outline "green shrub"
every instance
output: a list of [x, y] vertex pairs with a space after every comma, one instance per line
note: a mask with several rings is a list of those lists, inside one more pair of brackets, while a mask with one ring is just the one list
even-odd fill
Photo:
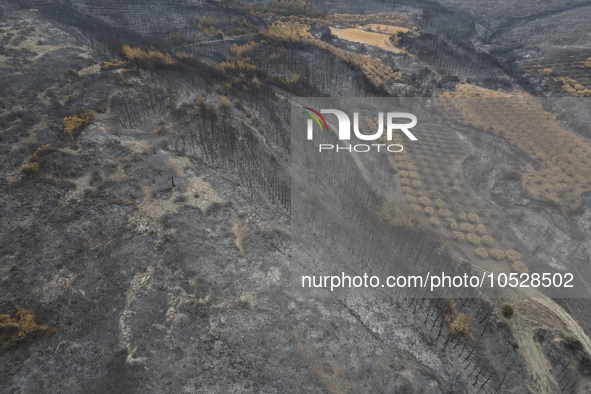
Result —
[[514, 309], [511, 305], [507, 304], [505, 304], [502, 309], [502, 313], [505, 318], [511, 318], [514, 314]]

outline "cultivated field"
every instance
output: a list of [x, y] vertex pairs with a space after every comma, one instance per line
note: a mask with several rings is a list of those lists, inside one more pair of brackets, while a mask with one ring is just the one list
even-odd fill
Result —
[[[565, 129], [560, 122], [560, 114], [547, 112], [537, 99], [524, 97], [514, 97], [479, 88], [476, 93], [465, 90], [456, 94], [448, 94], [449, 98], [438, 98], [436, 102], [447, 116], [466, 125], [490, 132], [507, 140], [523, 150], [541, 165], [537, 170], [523, 175], [524, 186], [534, 198], [552, 203], [567, 210], [575, 210], [581, 205], [580, 194], [591, 190], [591, 145], [587, 140]], [[464, 99], [460, 97], [481, 97], [478, 99]]]
[[[382, 49], [396, 53], [403, 53], [404, 49], [397, 48], [390, 42], [389, 35], [380, 33], [366, 31], [356, 28], [341, 29], [331, 28], [331, 33], [341, 39], [353, 42], [375, 46]], [[398, 28], [400, 32], [403, 28]]]

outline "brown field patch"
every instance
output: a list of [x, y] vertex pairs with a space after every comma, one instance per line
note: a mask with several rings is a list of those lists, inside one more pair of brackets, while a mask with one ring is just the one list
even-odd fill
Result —
[[331, 33], [340, 39], [353, 42], [375, 46], [382, 49], [396, 53], [404, 53], [405, 51], [392, 45], [389, 39], [389, 35], [380, 33], [366, 31], [356, 28], [343, 29], [331, 28]]

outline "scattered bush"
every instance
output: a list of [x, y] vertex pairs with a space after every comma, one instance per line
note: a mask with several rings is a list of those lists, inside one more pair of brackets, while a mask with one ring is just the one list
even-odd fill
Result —
[[439, 208], [441, 208], [446, 205], [445, 204], [441, 199], [437, 199], [436, 201], [435, 199], [434, 205], [438, 207]]
[[98, 113], [101, 114], [106, 113], [106, 108], [103, 106], [99, 106], [94, 110]]
[[184, 63], [195, 64], [197, 63], [199, 59], [198, 59], [197, 55], [193, 54], [188, 54], [182, 51], [177, 51], [175, 55], [176, 59], [179, 61]]
[[408, 187], [409, 186], [404, 186], [402, 189], [402, 191], [406, 194], [411, 194], [413, 192], [412, 188]]
[[271, 13], [283, 16], [299, 16], [311, 18], [322, 18], [326, 16], [325, 12], [314, 4], [299, 0], [272, 0], [270, 4], [271, 5], [251, 6], [251, 11], [265, 13]]
[[455, 219], [448, 217], [446, 219], [451, 230], [457, 228], [457, 224], [455, 220]]
[[110, 60], [102, 63], [102, 69], [107, 70], [113, 70], [117, 69], [126, 68], [128, 64], [124, 61], [120, 61], [115, 59]]
[[471, 320], [465, 313], [460, 313], [456, 319], [451, 322], [448, 322], [450, 331], [453, 335], [464, 334], [471, 334]]
[[511, 318], [514, 314], [514, 309], [511, 305], [507, 304], [505, 304], [502, 309], [502, 315], [506, 318]]
[[410, 180], [406, 178], [401, 178], [401, 184], [404, 185], [410, 185]]
[[409, 203], [415, 203], [417, 199], [413, 196], [409, 194], [405, 195], [405, 200]]
[[412, 180], [412, 185], [415, 189], [416, 188], [420, 187], [422, 183], [420, 181], [416, 180]]
[[449, 231], [444, 228], [440, 228], [440, 233], [441, 231], [442, 236], [447, 237], [449, 236]]
[[482, 235], [482, 236], [487, 234], [486, 228], [483, 224], [479, 224], [476, 228], [476, 232], [480, 235]]
[[256, 47], [256, 43], [253, 41], [249, 41], [249, 43], [240, 46], [235, 44], [231, 46], [230, 47], [229, 49], [230, 53], [234, 56], [241, 57], [249, 57], [252, 55], [253, 51]]
[[249, 118], [247, 119], [251, 118], [251, 113], [250, 112], [246, 112], [245, 116], [247, 117], [245, 118]]
[[429, 206], [431, 203], [430, 199], [428, 197], [424, 196], [418, 198], [419, 202], [424, 206]]
[[453, 186], [452, 189], [453, 191], [458, 193], [462, 191], [461, 187], [457, 186]]
[[429, 223], [433, 225], [434, 226], [439, 226], [440, 222], [439, 221], [436, 217], [432, 217], [429, 219]]
[[477, 214], [473, 213], [469, 213], [467, 216], [468, 220], [469, 221], [473, 223], [477, 223], [479, 220], [479, 218]]
[[52, 334], [56, 332], [56, 329], [45, 325], [38, 325], [34, 313], [30, 310], [24, 310], [17, 312], [14, 318], [12, 318], [8, 315], [0, 315], [0, 349], [8, 349], [18, 345], [27, 341], [28, 339], [40, 336], [46, 333]]
[[216, 40], [223, 40], [224, 38], [223, 32], [221, 30], [217, 30], [215, 37]]
[[231, 109], [232, 107], [232, 103], [228, 100], [226, 96], [222, 96], [219, 100], [218, 102], [218, 106], [220, 110], [220, 112], [227, 115]]
[[451, 212], [449, 210], [441, 208], [439, 211], [439, 215], [445, 218], [447, 218], [451, 216]]
[[513, 250], [509, 250], [504, 253], [509, 261], [515, 262], [521, 259], [521, 254]]
[[461, 223], [460, 228], [463, 232], [470, 232], [470, 233], [474, 231], [474, 226], [466, 222], [465, 223]]
[[421, 207], [417, 205], [413, 204], [410, 204], [409, 207], [412, 211], [419, 212], [421, 211]]
[[471, 320], [466, 314], [462, 313], [458, 313], [455, 307], [455, 303], [449, 300], [448, 305], [449, 309], [449, 313], [445, 315], [444, 320], [448, 326], [450, 331], [452, 335], [466, 334], [472, 337]]
[[27, 175], [34, 176], [39, 174], [40, 173], [40, 169], [38, 163], [34, 162], [27, 165], [22, 168], [22, 172]]
[[467, 234], [466, 237], [467, 241], [475, 245], [480, 243], [480, 238], [474, 234]]
[[430, 216], [434, 214], [434, 211], [432, 207], [426, 207], [424, 212], [426, 213], [424, 214], [430, 215]]
[[401, 210], [396, 209], [396, 204], [388, 198], [383, 197], [380, 201], [378, 209], [378, 213], [381, 221], [395, 227], [402, 228], [413, 229], [420, 226], [420, 219], [417, 211], [414, 210], [409, 207], [407, 209]]
[[478, 247], [480, 248], [475, 249], [474, 253], [479, 257], [482, 259], [486, 259], [488, 258], [488, 254], [486, 250], [482, 247]]
[[494, 240], [491, 236], [487, 235], [483, 235], [481, 239], [482, 243], [488, 246], [492, 246], [494, 242]]
[[512, 269], [516, 272], [520, 274], [524, 273], [528, 273], [529, 271], [528, 267], [523, 263], [521, 261], [517, 261], [512, 264]]
[[465, 237], [465, 236], [462, 232], [454, 231], [452, 233], [452, 237], [457, 240], [459, 241], [463, 241]]
[[51, 153], [55, 150], [50, 144], [46, 144], [35, 151], [32, 157], [32, 159], [37, 160]]
[[175, 32], [177, 33], [172, 33], [168, 35], [168, 39], [170, 42], [177, 43], [184, 38], [184, 34], [181, 32]]
[[491, 249], [489, 253], [493, 259], [498, 260], [503, 260], [505, 259], [505, 255], [504, 251], [497, 249]]
[[176, 62], [169, 54], [163, 53], [153, 49], [151, 49], [144, 51], [139, 48], [133, 48], [128, 45], [124, 45], [121, 50], [124, 57], [130, 61], [135, 62], [138, 67], [152, 69], [156, 67], [167, 66], [175, 64]]
[[[406, 161], [401, 161], [398, 165], [400, 169], [406, 170], [410, 170], [409, 171], [414, 169], [414, 164], [413, 166], [410, 162]], [[407, 160], [407, 158], [404, 158], [404, 160]], [[402, 158], [400, 159], [402, 160]]]
[[466, 221], [467, 217], [466, 213], [465, 212], [461, 212], [459, 215], [459, 219], [463, 221]]
[[64, 131], [64, 135], [71, 140], [74, 140], [80, 133], [84, 127], [94, 120], [94, 112], [88, 111], [77, 115], [64, 118], [63, 123]]

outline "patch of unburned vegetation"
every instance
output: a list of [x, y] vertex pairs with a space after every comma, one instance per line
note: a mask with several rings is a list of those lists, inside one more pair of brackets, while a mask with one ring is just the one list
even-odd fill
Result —
[[399, 32], [409, 32], [410, 30], [406, 28], [402, 27], [389, 25], [379, 24], [368, 24], [363, 26], [363, 30], [367, 31], [371, 31], [384, 34], [395, 34]]
[[417, 29], [409, 16], [405, 14], [397, 13], [382, 13], [368, 15], [336, 13], [328, 16], [329, 24], [334, 24], [347, 25], [353, 27], [358, 27], [359, 25], [370, 24], [378, 25], [379, 24], [390, 27], [399, 26], [415, 30]]
[[[347, 51], [333, 46], [323, 41], [317, 39], [309, 33], [310, 25], [303, 23], [298, 22], [294, 23], [278, 23], [262, 33], [269, 39], [276, 41], [289, 43], [298, 42], [311, 44], [330, 53], [333, 57], [362, 73], [373, 86], [384, 90], [390, 92], [388, 85], [396, 81], [401, 80], [401, 75], [383, 62], [381, 59], [372, 57], [368, 55], [362, 55]], [[386, 41], [389, 36], [384, 35]]]
[[40, 336], [46, 333], [52, 334], [56, 332], [55, 328], [44, 325], [38, 325], [35, 314], [30, 310], [23, 310], [16, 313], [15, 317], [11, 317], [8, 315], [0, 315], [0, 349], [8, 349], [23, 343], [32, 338]]
[[88, 111], [78, 115], [74, 115], [69, 117], [64, 118], [63, 123], [64, 131], [64, 135], [67, 139], [71, 140], [75, 140], [86, 126], [93, 121], [95, 116], [92, 111]]

